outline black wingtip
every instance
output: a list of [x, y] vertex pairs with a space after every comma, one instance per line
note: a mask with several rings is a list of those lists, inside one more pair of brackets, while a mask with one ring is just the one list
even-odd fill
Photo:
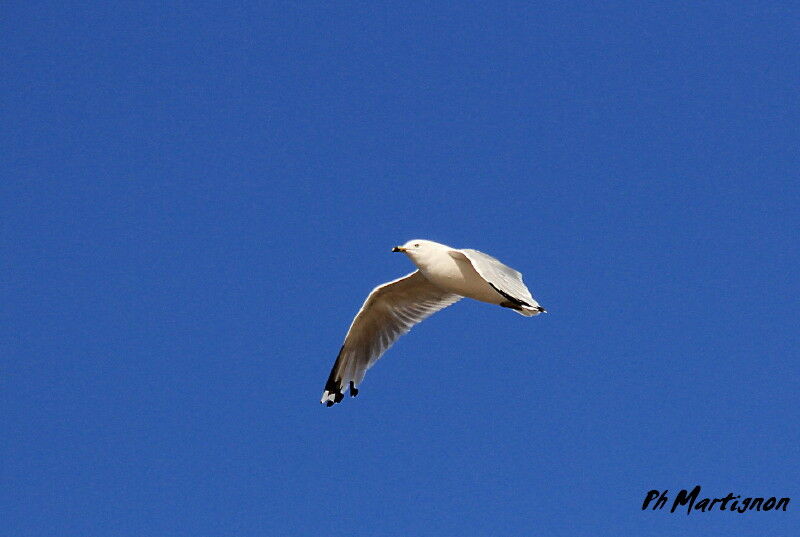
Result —
[[344, 349], [344, 345], [342, 345], [330, 373], [325, 385], [325, 391], [328, 396], [333, 395], [333, 400], [324, 401], [327, 407], [329, 407], [341, 401], [343, 397], [341, 379], [337, 377], [337, 373], [342, 357], [342, 353]]
[[355, 397], [358, 395], [359, 391], [356, 387], [355, 389], [354, 382], [350, 380], [349, 386], [349, 390], [351, 397]]
[[[500, 289], [491, 282], [487, 282], [491, 287], [495, 289], [498, 293], [509, 301], [515, 306], [521, 307], [522, 306], [532, 307], [531, 305], [524, 301], [520, 299], [516, 298], [505, 292]], [[506, 307], [512, 307], [510, 306], [503, 306]]]

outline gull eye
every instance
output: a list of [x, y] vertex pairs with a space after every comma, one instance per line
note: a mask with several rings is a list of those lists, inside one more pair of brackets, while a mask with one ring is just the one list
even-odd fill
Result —
[[418, 243], [414, 245], [415, 248], [419, 248], [420, 244]]

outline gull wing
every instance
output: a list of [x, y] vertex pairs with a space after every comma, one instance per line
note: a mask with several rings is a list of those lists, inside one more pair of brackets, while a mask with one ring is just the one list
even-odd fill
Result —
[[342, 400], [344, 392], [349, 388], [352, 397], [358, 393], [357, 387], [363, 379], [366, 372], [396, 340], [414, 326], [434, 313], [458, 301], [462, 296], [444, 291], [427, 280], [418, 270], [403, 277], [376, 287], [369, 295], [352, 322], [325, 386], [321, 401], [329, 407]]
[[538, 313], [545, 311], [532, 296], [522, 279], [521, 273], [503, 263], [494, 257], [474, 249], [462, 249], [457, 251], [465, 256], [479, 275], [505, 298], [522, 306], [528, 306], [532, 312]]

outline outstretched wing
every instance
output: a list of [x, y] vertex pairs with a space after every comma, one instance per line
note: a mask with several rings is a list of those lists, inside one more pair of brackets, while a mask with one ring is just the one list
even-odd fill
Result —
[[330, 406], [341, 401], [344, 392], [348, 389], [353, 397], [357, 394], [357, 387], [363, 379], [366, 372], [395, 341], [415, 325], [436, 312], [458, 301], [462, 296], [444, 291], [427, 280], [418, 270], [403, 277], [376, 287], [369, 295], [351, 325], [326, 383], [321, 402]]
[[474, 249], [462, 249], [457, 251], [462, 253], [470, 262], [478, 274], [498, 291], [502, 295], [511, 301], [520, 303], [520, 305], [527, 306], [536, 311], [544, 311], [533, 297], [523, 281], [521, 273], [506, 265], [494, 257]]

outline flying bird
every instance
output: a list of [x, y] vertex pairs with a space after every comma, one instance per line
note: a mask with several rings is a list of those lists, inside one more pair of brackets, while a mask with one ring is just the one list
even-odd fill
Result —
[[533, 316], [546, 312], [533, 297], [523, 281], [520, 273], [485, 253], [472, 249], [457, 249], [433, 241], [417, 239], [395, 247], [391, 251], [405, 253], [419, 269], [401, 278], [383, 284], [373, 289], [352, 322], [325, 386], [320, 403], [330, 406], [341, 401], [346, 391], [355, 396], [367, 370], [385, 353], [398, 338], [432, 314], [466, 297], [511, 309], [524, 316]]

